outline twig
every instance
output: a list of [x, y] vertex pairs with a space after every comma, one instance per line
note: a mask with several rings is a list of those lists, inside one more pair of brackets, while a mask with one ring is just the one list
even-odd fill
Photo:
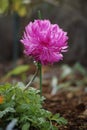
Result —
[[38, 65], [36, 71], [34, 75], [30, 81], [25, 87], [24, 91], [28, 89], [36, 77], [38, 73], [39, 70]]

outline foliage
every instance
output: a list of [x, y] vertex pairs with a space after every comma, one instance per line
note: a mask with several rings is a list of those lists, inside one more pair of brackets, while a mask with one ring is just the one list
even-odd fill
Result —
[[15, 12], [20, 16], [22, 17], [27, 15], [27, 11], [28, 12], [30, 13], [32, 9], [32, 7], [34, 7], [39, 4], [43, 2], [46, 2], [57, 6], [59, 1], [60, 0], [34, 0], [36, 1], [30, 0], [0, 0], [0, 14], [6, 13], [4, 14], [11, 12], [9, 13]]
[[52, 122], [56, 122], [60, 125], [68, 123], [67, 122], [65, 119], [58, 114], [54, 115], [49, 111], [46, 110], [42, 108], [42, 104], [44, 99], [44, 97], [40, 97], [39, 92], [40, 91], [33, 88], [30, 88], [26, 91], [24, 91], [24, 87], [21, 87], [21, 84], [17, 84], [13, 85], [10, 84], [0, 85], [0, 95], [4, 97], [3, 103], [1, 104], [0, 105], [0, 119], [0, 127], [5, 128], [9, 122], [10, 122], [15, 119], [17, 120], [16, 127], [17, 127], [23, 130], [28, 130], [32, 128], [32, 127], [37, 129], [40, 130], [57, 130], [58, 128], [52, 124]]
[[10, 77], [14, 75], [15, 76], [19, 75], [24, 76], [20, 74], [25, 74], [23, 73], [29, 70], [29, 65], [21, 65], [19, 66], [18, 66], [13, 69], [6, 74], [2, 79], [2, 81], [5, 81]]
[[85, 68], [79, 63], [78, 62], [74, 65], [73, 70], [76, 71], [80, 72], [83, 76], [87, 76], [87, 72]]
[[5, 13], [9, 11], [11, 11], [12, 13], [12, 11], [16, 12], [21, 16], [25, 16], [27, 14], [27, 10], [25, 4], [24, 5], [23, 0], [9, 0], [11, 1], [7, 0], [1, 0], [0, 3], [0, 14]]
[[6, 0], [0, 0], [0, 14], [6, 11], [8, 7], [8, 1]]

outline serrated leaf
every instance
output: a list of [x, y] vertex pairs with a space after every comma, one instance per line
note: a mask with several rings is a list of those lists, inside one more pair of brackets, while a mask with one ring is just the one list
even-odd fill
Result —
[[60, 114], [57, 114], [53, 115], [53, 116], [51, 120], [53, 120], [57, 122], [58, 124], [62, 125], [63, 124], [67, 124], [67, 120], [65, 118], [61, 117], [60, 118]]
[[40, 130], [50, 130], [50, 122], [46, 121], [45, 123], [44, 121], [42, 128], [41, 126]]
[[0, 112], [0, 118], [1, 118], [6, 114], [10, 112], [10, 113], [14, 113], [15, 111], [15, 109], [10, 107], [6, 108], [5, 110], [1, 111]]
[[[25, 130], [29, 130], [30, 125], [32, 125], [33, 128], [36, 128], [42, 130], [57, 130], [56, 127], [57, 126], [53, 126], [52, 121], [56, 121], [55, 122], [60, 124], [64, 124], [65, 122], [64, 118], [60, 117], [60, 114], [53, 115], [51, 112], [44, 109], [43, 110], [42, 104], [42, 100], [39, 94], [38, 95], [38, 90], [37, 90], [34, 88], [30, 88], [26, 91], [22, 91], [24, 90], [20, 87], [18, 87], [22, 85], [21, 84], [19, 85], [15, 84], [17, 85], [2, 85], [0, 88], [0, 94], [4, 96], [5, 96], [5, 100], [4, 104], [1, 104], [0, 109], [0, 117], [3, 122], [5, 122], [5, 120], [12, 120], [14, 118], [18, 119], [18, 122], [17, 122], [20, 127], [20, 129]], [[1, 89], [2, 87], [3, 89], [3, 90]], [[15, 114], [13, 113], [14, 111], [15, 113]]]

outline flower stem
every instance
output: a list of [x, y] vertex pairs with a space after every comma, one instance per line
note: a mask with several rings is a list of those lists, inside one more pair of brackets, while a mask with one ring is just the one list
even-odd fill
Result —
[[38, 18], [41, 19], [42, 19], [41, 13], [39, 9], [38, 11]]
[[38, 63], [38, 65], [40, 76], [40, 96], [42, 96], [42, 64]]
[[[40, 76], [40, 96], [42, 96], [42, 64], [40, 63], [38, 63], [38, 65]], [[41, 13], [39, 9], [38, 14], [38, 18], [41, 19], [42, 19]]]

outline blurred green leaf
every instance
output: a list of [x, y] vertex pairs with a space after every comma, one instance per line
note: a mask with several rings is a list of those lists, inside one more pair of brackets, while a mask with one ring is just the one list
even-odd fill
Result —
[[2, 81], [3, 81], [7, 80], [10, 76], [15, 75], [19, 75], [29, 70], [29, 65], [22, 65], [18, 66], [6, 74], [2, 79]]
[[22, 130], [29, 130], [30, 124], [31, 123], [26, 123], [22, 126]]
[[30, 1], [25, 4], [24, 5], [24, 1], [22, 0], [10, 0], [12, 1], [6, 0], [0, 0], [0, 14], [2, 14], [9, 10], [10, 12], [14, 12], [18, 13], [18, 15], [22, 17], [26, 15], [27, 13], [27, 8], [26, 4], [30, 4]]
[[79, 63], [76, 63], [73, 68], [75, 71], [79, 71], [83, 76], [86, 75], [87, 75], [86, 69]]
[[22, 17], [26, 15], [27, 13], [26, 7], [25, 6], [21, 6], [17, 11], [20, 17], [21, 16]]
[[8, 0], [0, 0], [0, 14], [4, 13], [7, 9], [9, 5], [8, 2]]
[[18, 75], [22, 73], [27, 71], [29, 69], [29, 65], [23, 65], [19, 66], [15, 68], [7, 74], [11, 76], [12, 75]]
[[62, 70], [61, 77], [59, 78], [63, 79], [70, 75], [72, 72], [71, 66], [70, 68], [68, 65], [64, 65], [62, 66]]

